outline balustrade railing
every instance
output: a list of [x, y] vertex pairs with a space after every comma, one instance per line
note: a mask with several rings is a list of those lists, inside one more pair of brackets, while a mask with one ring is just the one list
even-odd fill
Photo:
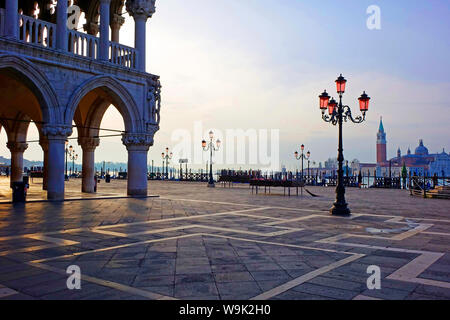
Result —
[[[26, 43], [40, 46], [51, 49], [56, 49], [56, 36], [57, 28], [56, 24], [44, 21], [25, 15], [19, 15], [19, 41]], [[68, 52], [80, 56], [96, 60], [99, 60], [100, 42], [100, 38], [84, 33], [73, 30], [68, 30]], [[109, 42], [109, 60], [112, 64], [131, 69], [136, 69], [138, 53], [136, 49], [114, 42]], [[0, 35], [4, 35], [6, 31], [6, 13], [4, 9], [0, 9]]]
[[23, 42], [41, 46], [48, 48], [56, 48], [56, 25], [51, 23], [23, 15], [19, 15], [19, 40]]
[[133, 48], [125, 46], [115, 42], [110, 42], [110, 59], [111, 63], [132, 69], [136, 68], [137, 55], [137, 51]]
[[69, 46], [68, 50], [73, 54], [94, 59], [98, 59], [99, 45], [99, 38], [88, 34], [79, 32], [74, 30], [69, 30], [69, 36], [68, 34], [69, 42]]

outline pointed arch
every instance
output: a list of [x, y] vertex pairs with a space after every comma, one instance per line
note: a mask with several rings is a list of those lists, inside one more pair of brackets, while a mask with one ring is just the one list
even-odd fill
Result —
[[41, 121], [45, 123], [61, 123], [62, 118], [59, 111], [59, 103], [56, 92], [43, 72], [42, 72], [37, 68], [31, 62], [24, 58], [13, 55], [0, 55], [0, 74], [6, 74], [14, 78], [24, 84], [34, 94], [38, 101], [40, 106], [40, 111], [42, 115], [42, 119], [32, 119], [36, 121]]
[[75, 116], [75, 113], [80, 103], [86, 95], [97, 89], [102, 90], [110, 98], [111, 102], [118, 110], [121, 114], [123, 118], [125, 126], [125, 130], [128, 132], [141, 132], [143, 131], [139, 109], [133, 97], [125, 87], [112, 77], [106, 76], [96, 76], [86, 81], [78, 87], [72, 95], [66, 108], [65, 115], [65, 123], [70, 126]]

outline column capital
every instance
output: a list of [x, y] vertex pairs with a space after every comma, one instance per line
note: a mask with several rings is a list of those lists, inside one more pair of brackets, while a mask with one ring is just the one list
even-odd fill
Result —
[[114, 14], [111, 19], [111, 26], [116, 26], [121, 27], [125, 22], [125, 18], [118, 14]]
[[23, 153], [28, 148], [28, 144], [27, 143], [15, 142], [8, 142], [7, 144], [7, 148], [12, 152], [19, 152]]
[[93, 152], [98, 147], [100, 143], [100, 139], [99, 138], [87, 137], [79, 137], [78, 139], [78, 143], [81, 147], [83, 151], [85, 151], [89, 152], [89, 151]]
[[152, 146], [154, 142], [154, 133], [150, 132], [146, 133], [131, 133], [123, 134], [122, 139], [123, 144], [127, 147], [127, 150], [136, 151], [148, 151], [150, 146]]
[[128, 13], [136, 19], [142, 18], [147, 19], [152, 17], [153, 13], [155, 13], [156, 9], [156, 8], [155, 4], [156, 0], [127, 0], [126, 3], [126, 9]]
[[99, 32], [99, 25], [97, 23], [91, 22], [89, 22], [83, 25], [84, 30], [88, 33], [88, 34], [96, 36]]
[[47, 124], [42, 127], [42, 132], [43, 136], [45, 136], [50, 140], [56, 140], [60, 139], [65, 141], [72, 133], [72, 126], [63, 125], [55, 124]]

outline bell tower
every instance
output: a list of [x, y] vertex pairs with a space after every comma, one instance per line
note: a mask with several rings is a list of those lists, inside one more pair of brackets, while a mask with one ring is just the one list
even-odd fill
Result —
[[379, 130], [377, 134], [377, 164], [383, 163], [387, 161], [386, 140], [386, 134], [384, 130], [383, 122], [382, 121], [382, 116], [380, 119], [380, 123]]

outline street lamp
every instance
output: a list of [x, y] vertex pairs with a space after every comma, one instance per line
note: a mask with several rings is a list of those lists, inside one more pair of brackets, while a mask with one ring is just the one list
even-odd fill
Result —
[[209, 131], [209, 136], [210, 140], [208, 144], [206, 140], [202, 140], [202, 147], [204, 151], [210, 151], [210, 167], [208, 187], [214, 188], [215, 187], [213, 175], [212, 170], [212, 162], [213, 152], [219, 151], [221, 143], [219, 139], [215, 142], [217, 147], [214, 146], [214, 135], [213, 131]]
[[302, 180], [303, 182], [304, 170], [304, 160], [308, 160], [309, 161], [311, 154], [309, 150], [305, 156], [304, 151], [305, 147], [302, 143], [301, 148], [301, 153], [299, 156], [299, 152], [295, 151], [297, 152], [294, 153], [296, 160], [301, 160], [302, 165], [301, 168], [301, 174]]
[[164, 152], [162, 153], [163, 165], [163, 172], [164, 170], [164, 162], [165, 160], [166, 170], [166, 177], [168, 180], [169, 175], [168, 174], [168, 168], [169, 160], [171, 160], [173, 156], [173, 154], [171, 151], [169, 154], [169, 149], [167, 146], [165, 154]]
[[[371, 98], [364, 92], [359, 99], [360, 110], [363, 115], [353, 118], [350, 107], [342, 104], [342, 97], [345, 91], [347, 81], [341, 74], [336, 81], [337, 92], [339, 95], [339, 104], [332, 98], [332, 100], [325, 90], [319, 97], [321, 101], [319, 105], [322, 112], [322, 119], [326, 122], [332, 123], [334, 126], [338, 125], [339, 131], [338, 154], [339, 169], [338, 170], [338, 180], [336, 190], [336, 201], [330, 211], [332, 215], [343, 216], [350, 216], [350, 209], [349, 209], [345, 199], [345, 188], [343, 178], [343, 163], [344, 159], [343, 152], [343, 134], [342, 130], [343, 122], [347, 122], [349, 120], [354, 123], [361, 123], [365, 121], [367, 112], [369, 108], [369, 102]], [[325, 113], [328, 108], [328, 115]]]
[[73, 146], [69, 146], [69, 152], [68, 157], [69, 155], [69, 160], [72, 161], [72, 170], [71, 174], [74, 173], [75, 170], [74, 161], [78, 159], [78, 154], [76, 154], [75, 149], [74, 150]]
[[65, 181], [68, 181], [69, 180], [68, 173], [68, 152], [69, 154], [68, 143], [69, 143], [67, 139], [65, 142]]

